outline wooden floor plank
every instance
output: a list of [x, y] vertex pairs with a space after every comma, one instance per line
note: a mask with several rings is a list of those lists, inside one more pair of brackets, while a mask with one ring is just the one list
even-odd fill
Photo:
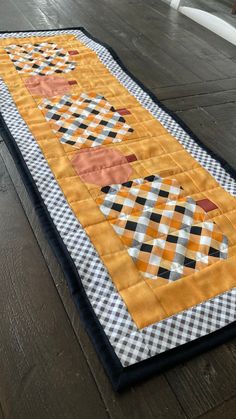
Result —
[[176, 113], [192, 130], [201, 140], [206, 145], [214, 152], [220, 156], [226, 161], [236, 170], [236, 162], [235, 155], [236, 157], [235, 127], [235, 120], [236, 102], [217, 106], [211, 106], [204, 108], [199, 107], [199, 108], [176, 112]]
[[203, 82], [195, 83], [189, 83], [184, 85], [165, 87], [159, 87], [152, 90], [160, 100], [177, 99], [183, 99], [189, 96], [195, 96], [204, 94], [208, 94], [228, 91], [236, 89], [236, 78], [225, 78], [227, 79], [222, 79], [214, 81]]
[[[236, 102], [236, 89], [232, 89], [232, 90], [210, 93], [203, 94], [199, 94], [191, 96], [165, 100], [163, 102], [165, 106], [175, 112], [177, 111], [181, 111], [198, 108], [200, 107], [205, 109], [206, 107], [219, 105]], [[236, 64], [235, 67], [236, 70]]]
[[208, 48], [212, 48], [212, 51], [217, 51], [221, 54], [223, 54], [230, 59], [236, 59], [236, 49], [234, 45], [228, 42], [224, 39], [216, 35], [212, 32], [200, 25], [196, 24], [190, 19], [181, 14], [176, 12], [175, 10], [171, 8], [166, 6], [162, 1], [150, 0], [145, 0], [145, 6], [150, 7], [154, 10], [157, 10], [162, 16], [167, 18], [170, 26], [177, 23], [180, 26], [181, 30], [185, 30], [193, 33], [195, 38], [206, 43], [208, 46]]
[[0, 159], [0, 235], [1, 239], [0, 254], [0, 269], [1, 275], [0, 290], [0, 415], [7, 419], [26, 419], [30, 418], [39, 419], [77, 418], [78, 410], [83, 418], [92, 418], [96, 417], [104, 419], [108, 416], [95, 382], [71, 326], [41, 252], [1, 158]]
[[[236, 397], [236, 359], [229, 346], [223, 345], [206, 353], [202, 356], [196, 357], [185, 364], [172, 369], [166, 373], [166, 375], [186, 414], [189, 419], [194, 419], [222, 403], [232, 397]], [[236, 342], [236, 338], [229, 344], [235, 348]]]
[[224, 419], [235, 419], [236, 415], [236, 398], [231, 398], [233, 399], [228, 400], [215, 408], [214, 409], [199, 417], [198, 419], [219, 419], [217, 418]]
[[[154, 10], [147, 7], [144, 8], [143, 2], [132, 0], [128, 2], [125, 0], [116, 1], [104, 0], [107, 6], [112, 5], [112, 10], [116, 12], [119, 17], [126, 22], [127, 26], [131, 27], [140, 33], [137, 45], [136, 45], [140, 52], [144, 50], [156, 60], [166, 65], [167, 73], [172, 73], [171, 76], [175, 75], [176, 80], [176, 84], [183, 82], [188, 83], [203, 80], [214, 80], [225, 77], [235, 75], [235, 68], [230, 59], [228, 65], [226, 64], [227, 58], [221, 53], [216, 51], [212, 53], [213, 48], [209, 47], [205, 39], [196, 38], [190, 31], [187, 31], [182, 27], [181, 22], [186, 19], [183, 15], [178, 15], [179, 25], [170, 26], [160, 13], [158, 8]], [[149, 42], [149, 48], [144, 48]], [[208, 53], [210, 49], [211, 55]]]
[[7, 1], [3, 0], [5, 1], [1, 1], [0, 8], [0, 30], [2, 31], [6, 30], [6, 31], [10, 29], [11, 27], [13, 31], [19, 26], [23, 29], [21, 30], [28, 29], [33, 29], [33, 26], [24, 14], [24, 13], [17, 8], [16, 3], [11, 2], [11, 1]]

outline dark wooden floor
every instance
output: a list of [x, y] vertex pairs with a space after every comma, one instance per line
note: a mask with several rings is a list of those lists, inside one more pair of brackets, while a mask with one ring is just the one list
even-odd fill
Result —
[[[81, 325], [78, 315], [69, 295], [62, 272], [42, 232], [29, 199], [5, 145], [1, 141], [0, 146], [0, 322], [0, 419], [88, 419], [92, 418], [137, 419], [181, 419], [185, 418], [226, 419], [236, 418], [236, 339], [132, 388], [120, 395], [113, 392], [86, 334]], [[100, 39], [110, 44], [120, 56], [127, 67], [171, 109], [177, 113], [213, 151], [217, 152], [236, 168], [236, 48], [176, 12], [159, 0], [0, 0], [0, 30], [15, 30], [56, 28], [70, 26], [83, 26]]]

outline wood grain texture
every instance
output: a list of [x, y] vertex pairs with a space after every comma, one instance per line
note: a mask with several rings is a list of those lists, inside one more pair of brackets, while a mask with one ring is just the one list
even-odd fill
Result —
[[171, 99], [163, 101], [166, 107], [171, 110], [175, 112], [180, 111], [191, 109], [200, 108], [198, 107], [205, 108], [211, 106], [219, 105], [229, 103], [236, 103], [236, 90], [232, 89], [232, 90], [223, 91], [211, 93], [201, 94], [185, 97]]
[[236, 346], [236, 338], [228, 345], [223, 345], [219, 348], [210, 351], [199, 357], [193, 359], [186, 364], [173, 369], [167, 372], [166, 375], [170, 382], [174, 387], [177, 397], [186, 413], [188, 418], [195, 418], [228, 400], [236, 394], [236, 379], [235, 375], [236, 367], [236, 359], [233, 353]]
[[[122, 394], [114, 393], [86, 333], [81, 324], [77, 311], [69, 294], [62, 271], [45, 237], [30, 200], [5, 145], [1, 143], [0, 150], [4, 163], [0, 160], [1, 175], [0, 190], [0, 234], [2, 239], [0, 249], [0, 266], [3, 271], [0, 288], [0, 352], [0, 418], [14, 419], [47, 418], [85, 419], [90, 417], [123, 419], [178, 419], [203, 417], [209, 419], [219, 417], [231, 418], [236, 409], [235, 354], [235, 340], [135, 386]], [[236, 169], [235, 123], [236, 59], [235, 47], [171, 9], [160, 0], [46, 0], [2, 0], [0, 6], [0, 30], [13, 30], [59, 28], [71, 26], [83, 26], [102, 41], [111, 45], [131, 72], [151, 89], [195, 131], [204, 143], [221, 155]], [[14, 188], [6, 170], [5, 165], [14, 183]]]
[[236, 89], [236, 78], [228, 78], [230, 79], [225, 79], [214, 81], [202, 82], [177, 86], [163, 87], [154, 88], [153, 90], [160, 100], [164, 101], [170, 99], [178, 99], [183, 100], [189, 96], [197, 97], [201, 98], [201, 95], [208, 95], [213, 93], [217, 93], [230, 91]]
[[62, 418], [77, 417], [79, 407], [82, 416], [90, 418], [97, 417], [103, 418], [107, 417], [104, 404], [97, 389], [96, 384], [87, 366], [87, 362], [73, 331], [41, 252], [1, 158], [0, 159], [0, 235], [1, 239], [0, 254], [0, 270], [1, 274], [0, 289], [0, 400], [2, 415], [6, 418]]
[[201, 419], [219, 419], [217, 418], [224, 419], [235, 419], [236, 413], [236, 400], [235, 398], [231, 398], [233, 399], [228, 400], [210, 411], [204, 415], [198, 418]]
[[236, 126], [235, 120], [236, 102], [232, 103], [226, 103], [223, 105], [214, 105], [206, 107], [200, 107], [184, 111], [177, 111], [176, 113], [192, 130], [201, 140], [206, 145], [214, 152], [223, 158], [236, 170], [236, 151], [235, 132]]

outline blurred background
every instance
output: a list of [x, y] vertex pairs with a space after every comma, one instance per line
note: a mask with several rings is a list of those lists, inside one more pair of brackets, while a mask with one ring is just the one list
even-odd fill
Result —
[[190, 18], [196, 22], [222, 37], [236, 46], [236, 0], [162, 0], [168, 4], [172, 7]]

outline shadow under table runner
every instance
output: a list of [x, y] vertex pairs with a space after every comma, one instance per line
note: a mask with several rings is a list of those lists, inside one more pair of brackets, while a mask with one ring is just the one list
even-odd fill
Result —
[[126, 70], [113, 51], [95, 39], [82, 28], [61, 30], [6, 33], [0, 33], [0, 91], [1, 133], [14, 158], [53, 248], [61, 264], [81, 317], [114, 388], [119, 390], [212, 347], [235, 335], [236, 299], [236, 186], [235, 175], [228, 165], [204, 147], [196, 137]]

